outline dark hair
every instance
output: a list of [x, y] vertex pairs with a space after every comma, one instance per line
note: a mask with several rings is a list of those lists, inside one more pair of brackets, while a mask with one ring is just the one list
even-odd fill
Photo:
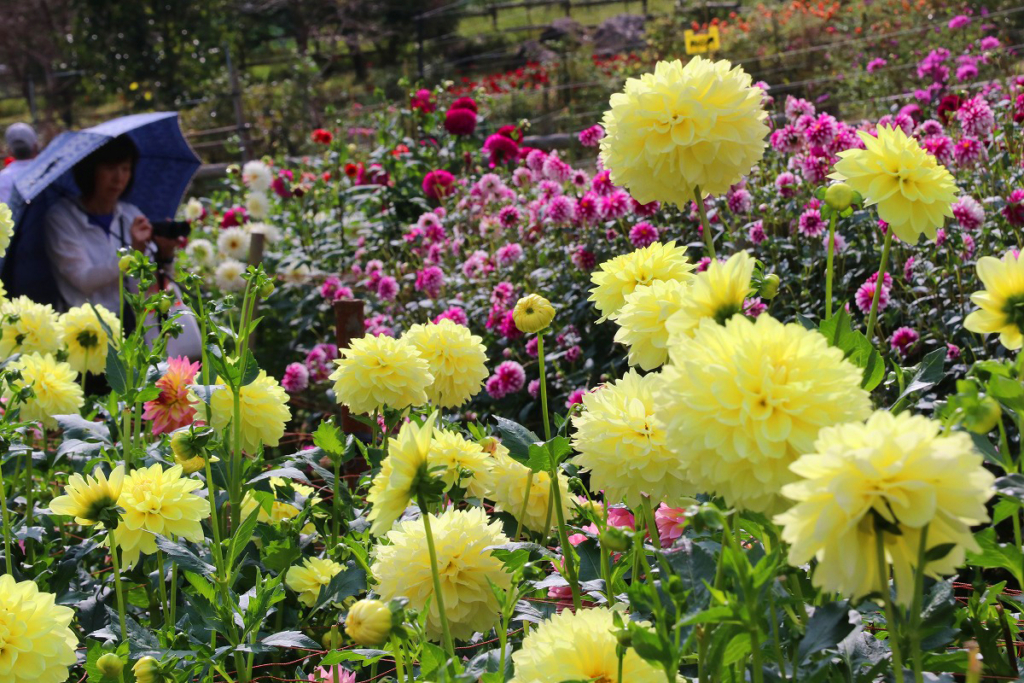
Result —
[[17, 160], [28, 160], [33, 158], [34, 151], [33, 146], [25, 144], [21, 141], [18, 141], [10, 145], [10, 149], [13, 157]]
[[95, 174], [97, 166], [130, 161], [132, 174], [123, 194], [127, 194], [130, 190], [134, 181], [139, 152], [133, 141], [127, 135], [121, 135], [107, 142], [73, 167], [72, 171], [74, 179], [83, 196], [88, 197], [95, 191]]

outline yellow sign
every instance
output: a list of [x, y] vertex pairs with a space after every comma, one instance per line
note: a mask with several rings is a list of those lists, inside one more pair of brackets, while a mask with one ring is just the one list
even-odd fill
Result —
[[686, 30], [684, 34], [685, 42], [685, 47], [687, 55], [699, 54], [716, 51], [720, 49], [720, 40], [718, 27], [714, 25], [708, 27], [707, 34], [697, 34], [691, 30]]

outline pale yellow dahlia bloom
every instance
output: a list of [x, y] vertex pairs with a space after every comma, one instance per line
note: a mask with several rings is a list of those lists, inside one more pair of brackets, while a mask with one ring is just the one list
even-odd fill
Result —
[[12, 213], [8, 205], [0, 201], [0, 258], [4, 257], [9, 246], [13, 236], [14, 224]]
[[744, 316], [733, 316], [722, 327], [709, 318], [702, 319], [693, 337], [685, 337], [670, 350], [671, 362], [663, 368], [656, 398], [659, 418], [667, 427], [667, 443], [675, 450], [688, 477], [698, 489], [723, 496], [730, 506], [769, 513], [785, 503], [780, 494], [781, 487], [797, 478], [788, 468], [800, 455], [810, 452], [821, 428], [868, 417], [871, 407], [868, 394], [860, 387], [861, 371], [843, 357], [842, 350], [829, 346], [825, 337], [798, 324], [784, 324], [763, 313], [755, 322]]
[[448, 319], [444, 319], [437, 323], [419, 324], [412, 326], [402, 338], [412, 344], [426, 362], [430, 373], [434, 379], [425, 389], [429, 402], [441, 408], [454, 408], [463, 404], [479, 392], [489, 374], [486, 366], [487, 356], [481, 337], [471, 333], [469, 329]]
[[84, 404], [83, 392], [76, 378], [76, 374], [66, 362], [57, 362], [51, 354], [42, 355], [33, 353], [19, 357], [10, 367], [21, 372], [21, 379], [14, 383], [15, 387], [31, 386], [35, 394], [21, 405], [20, 419], [27, 421], [40, 421], [46, 428], [53, 429], [58, 426], [54, 416], [76, 414]]
[[724, 263], [713, 259], [706, 270], [695, 275], [692, 279], [688, 294], [684, 299], [679, 312], [669, 319], [667, 327], [671, 343], [678, 343], [683, 336], [692, 337], [700, 321], [708, 317], [721, 325], [734, 315], [743, 311], [744, 300], [751, 292], [751, 279], [756, 262], [745, 250], [734, 254]]
[[382, 463], [380, 472], [373, 479], [366, 499], [372, 508], [366, 519], [371, 522], [371, 534], [380, 536], [388, 532], [394, 523], [404, 512], [415, 493], [415, 487], [428, 473], [428, 459], [437, 414], [433, 413], [421, 427], [412, 422], [403, 424], [396, 437], [390, 438], [388, 444], [388, 455]]
[[641, 504], [641, 494], [647, 494], [655, 503], [664, 501], [674, 506], [694, 491], [678, 454], [668, 447], [664, 425], [657, 418], [654, 392], [661, 380], [657, 374], [640, 375], [631, 368], [620, 380], [600, 387], [583, 396], [584, 411], [573, 419], [574, 428], [573, 447], [580, 453], [571, 460], [585, 471], [590, 471], [592, 489], [605, 491], [605, 497], [611, 504], [624, 501], [633, 508]]
[[888, 573], [880, 578], [877, 563], [875, 514], [898, 528], [902, 534], [884, 533], [886, 559], [893, 566], [899, 604], [909, 605], [913, 594], [914, 576], [923, 528], [927, 525], [926, 548], [953, 543], [953, 549], [940, 559], [927, 563], [926, 573], [936, 578], [954, 573], [965, 561], [965, 551], [981, 552], [970, 527], [989, 521], [986, 504], [993, 492], [994, 477], [983, 465], [983, 460], [966, 432], [952, 432], [942, 438], [940, 423], [904, 412], [896, 416], [880, 409], [865, 422], [855, 422], [822, 429], [813, 448], [790, 467], [801, 479], [782, 488], [782, 492], [797, 503], [774, 520], [783, 527], [782, 538], [790, 544], [789, 563], [798, 566], [818, 558], [812, 582], [826, 591], [836, 591], [853, 598], [888, 589]]
[[[486, 496], [496, 504], [496, 510], [507, 512], [518, 521], [523, 510], [523, 503], [526, 498], [527, 484], [531, 470], [511, 457], [506, 447], [498, 444], [493, 454], [490, 479], [491, 487]], [[547, 516], [548, 502], [551, 495], [551, 478], [548, 472], [534, 472], [528, 502], [522, 522], [525, 527], [536, 532], [544, 531], [545, 521], [553, 525], [557, 522], [557, 515], [553, 509], [550, 521]], [[563, 518], [571, 518], [570, 502], [571, 498], [568, 489], [568, 478], [560, 471], [558, 475], [563, 513]]]
[[687, 283], [694, 267], [685, 256], [686, 248], [671, 241], [665, 244], [657, 242], [629, 253], [615, 257], [601, 264], [591, 277], [594, 287], [588, 300], [593, 302], [602, 316], [599, 320], [614, 319], [626, 302], [626, 297], [640, 286], [650, 285], [658, 281], [674, 280]]
[[6, 683], [65, 683], [69, 678], [69, 667], [75, 665], [78, 640], [69, 626], [75, 616], [71, 608], [55, 604], [55, 594], [40, 591], [35, 582], [30, 580], [16, 582], [13, 576], [5, 574], [0, 577], [0, 679]]
[[[465, 510], [449, 509], [439, 515], [429, 515], [446, 611], [452, 637], [462, 640], [468, 639], [475, 633], [486, 632], [497, 623], [499, 606], [490, 585], [508, 589], [512, 580], [500, 561], [487, 548], [509, 542], [498, 521], [491, 522], [482, 508], [475, 507]], [[418, 519], [399, 523], [388, 535], [389, 545], [377, 545], [371, 572], [378, 579], [377, 591], [384, 602], [406, 596], [411, 607], [422, 611], [430, 601], [426, 624], [426, 635], [433, 640], [441, 639], [441, 623], [433, 587], [430, 560], [423, 521]]]
[[456, 485], [467, 490], [469, 497], [483, 498], [491, 488], [490, 471], [493, 460], [478, 443], [467, 440], [460, 433], [438, 429], [433, 432], [428, 454], [428, 465], [432, 475], [444, 480], [447, 490]]
[[0, 304], [0, 359], [6, 358], [15, 353], [37, 353], [41, 354], [56, 353], [61, 347], [62, 330], [58, 315], [50, 305], [38, 304], [24, 295], [15, 299], [6, 301]]
[[100, 304], [95, 304], [95, 313], [91, 305], [87, 304], [82, 306], [72, 308], [61, 316], [62, 341], [68, 350], [68, 362], [75, 371], [81, 373], [103, 374], [105, 370], [108, 345], [111, 339], [100, 320], [111, 330], [116, 345], [120, 337], [121, 325], [117, 317]]
[[209, 501], [194, 494], [194, 490], [202, 488], [202, 482], [182, 477], [182, 467], [177, 465], [165, 470], [157, 463], [149, 467], [143, 467], [129, 472], [125, 476], [118, 505], [125, 510], [120, 523], [114, 531], [114, 540], [122, 550], [122, 568], [129, 569], [137, 563], [141, 554], [154, 554], [157, 549], [154, 534], [179, 537], [199, 543], [204, 537], [201, 521], [210, 515]]
[[829, 177], [846, 183], [865, 198], [865, 205], [877, 205], [878, 216], [888, 223], [896, 236], [910, 244], [916, 243], [921, 233], [934, 240], [946, 217], [952, 217], [952, 204], [957, 198], [958, 190], [953, 177], [946, 168], [938, 163], [935, 157], [923, 150], [915, 138], [908, 136], [898, 127], [878, 126], [877, 137], [865, 131], [858, 131], [858, 135], [865, 144], [865, 149], [851, 149], [837, 153], [840, 158]]
[[[241, 388], [239, 392], [241, 446], [244, 451], [251, 454], [257, 452], [261, 444], [265, 446], [277, 446], [284, 433], [286, 424], [291, 418], [287, 394], [275, 378], [269, 376], [261, 369], [255, 380]], [[234, 437], [234, 392], [224, 384], [222, 378], [218, 377], [216, 382], [222, 386], [210, 394], [211, 426], [217, 431]], [[203, 415], [204, 409], [202, 399], [190, 392], [191, 406]]]
[[1024, 344], [1024, 254], [1007, 252], [1002, 259], [986, 256], [977, 260], [977, 272], [985, 290], [972, 293], [971, 300], [980, 309], [970, 313], [964, 321], [964, 327], [968, 330], [979, 334], [998, 333], [1001, 344], [1011, 350], [1019, 350]]
[[335, 382], [334, 390], [337, 402], [348, 406], [354, 413], [371, 413], [386, 406], [395, 409], [401, 409], [426, 403], [428, 399], [426, 391], [434, 382], [434, 375], [430, 372], [428, 361], [421, 356], [416, 347], [406, 339], [396, 339], [385, 336], [368, 335], [351, 342], [350, 347], [338, 351], [342, 357], [335, 361], [337, 368], [329, 378]]
[[628, 363], [633, 366], [639, 365], [642, 369], [648, 371], [660, 367], [668, 359], [669, 332], [666, 324], [680, 308], [689, 294], [689, 286], [679, 280], [656, 281], [651, 285], [639, 287], [625, 299], [626, 303], [620, 310], [614, 321], [620, 326], [613, 340], [628, 347]]
[[512, 656], [516, 673], [510, 683], [561, 683], [565, 681], [600, 681], [604, 683], [664, 683], [665, 677], [664, 671], [643, 659], [630, 647], [623, 656], [622, 676], [620, 680], [618, 658], [616, 652], [618, 642], [613, 632], [616, 628], [612, 611], [604, 606], [576, 611], [565, 610], [544, 621], [525, 638], [521, 647]]
[[95, 469], [93, 475], [84, 477], [77, 473], [72, 474], [64, 488], [65, 494], [54, 498], [50, 504], [50, 510], [54, 513], [74, 517], [77, 523], [83, 525], [92, 525], [98, 523], [106, 512], [117, 506], [123, 485], [125, 475], [123, 466], [119, 465], [112, 470], [109, 479], [99, 467]]
[[513, 310], [513, 317], [516, 327], [521, 331], [528, 334], [539, 332], [549, 326], [555, 314], [555, 309], [547, 299], [537, 294], [530, 294], [519, 299]]
[[695, 56], [684, 66], [679, 60], [658, 62], [654, 72], [627, 79], [623, 93], [612, 94], [602, 121], [606, 134], [600, 143], [602, 161], [614, 183], [625, 187], [639, 203], [671, 202], [681, 207], [694, 199], [696, 186], [705, 194], [723, 194], [763, 158], [769, 131], [765, 122], [767, 115], [762, 106], [763, 90], [752, 86], [751, 76], [726, 60], [711, 61]]
[[344, 566], [328, 558], [314, 558], [306, 558], [301, 565], [295, 565], [289, 568], [285, 581], [288, 588], [299, 593], [298, 600], [307, 607], [313, 607], [322, 588], [328, 585], [335, 576], [344, 570]]

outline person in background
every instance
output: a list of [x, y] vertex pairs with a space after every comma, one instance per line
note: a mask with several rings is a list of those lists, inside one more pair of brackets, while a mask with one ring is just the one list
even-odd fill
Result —
[[[120, 199], [130, 190], [138, 158], [138, 150], [128, 136], [120, 136], [105, 144], [76, 165], [72, 172], [81, 194], [78, 198], [63, 198], [50, 208], [44, 219], [47, 252], [62, 300], [58, 308], [62, 310], [90, 302], [100, 304], [114, 312], [119, 311], [119, 250], [125, 247], [148, 253], [162, 268], [171, 263], [178, 242], [154, 236], [152, 225], [137, 207]], [[125, 319], [121, 322], [127, 334], [134, 326], [134, 320]], [[136, 283], [128, 282], [127, 288], [137, 287]], [[126, 307], [126, 319], [130, 312]]]
[[15, 159], [0, 171], [0, 202], [10, 204], [14, 184], [38, 153], [38, 139], [35, 130], [28, 124], [19, 122], [9, 125], [5, 133], [5, 142], [10, 154]]

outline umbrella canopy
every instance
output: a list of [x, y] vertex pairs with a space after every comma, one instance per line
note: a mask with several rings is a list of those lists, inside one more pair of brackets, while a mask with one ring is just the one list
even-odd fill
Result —
[[138, 148], [139, 157], [131, 189], [123, 200], [137, 206], [150, 220], [172, 219], [183, 195], [194, 174], [200, 165], [200, 161], [181, 132], [177, 112], [156, 112], [122, 117], [81, 131], [64, 133], [53, 140], [16, 182], [15, 187], [22, 200], [29, 205], [52, 186], [62, 196], [77, 196], [79, 192], [71, 172], [75, 165], [104, 144], [121, 135], [129, 137]]
[[177, 112], [156, 112], [124, 116], [84, 130], [62, 133], [43, 150], [15, 183], [11, 206], [16, 222], [14, 238], [2, 268], [2, 278], [10, 296], [26, 295], [42, 303], [59, 303], [59, 296], [45, 248], [44, 217], [50, 206], [63, 197], [76, 197], [81, 193], [73, 178], [72, 167], [111, 140], [124, 134], [134, 142], [139, 154], [131, 188], [122, 200], [135, 205], [151, 220], [173, 219], [184, 193], [201, 163], [182, 133]]

